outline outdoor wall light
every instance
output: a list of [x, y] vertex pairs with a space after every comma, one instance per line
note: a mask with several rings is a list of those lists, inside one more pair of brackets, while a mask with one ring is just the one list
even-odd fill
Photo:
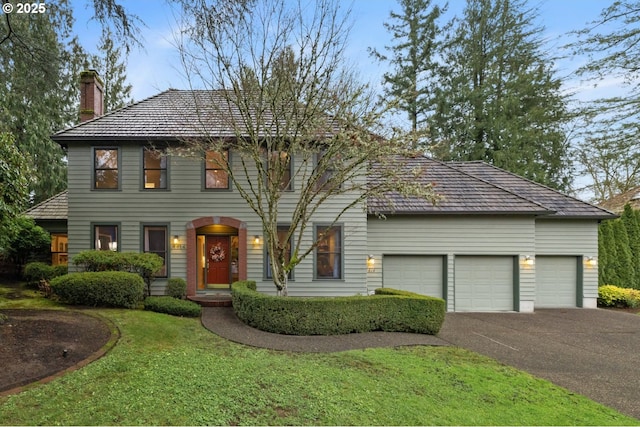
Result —
[[585, 259], [587, 266], [592, 267], [596, 267], [597, 265], [597, 260], [595, 257], [589, 256]]
[[259, 235], [255, 235], [254, 238], [254, 243], [255, 245], [259, 245], [260, 243], [260, 237]]
[[533, 266], [535, 262], [534, 258], [531, 256], [528, 255], [524, 257], [524, 264], [528, 266]]
[[371, 272], [375, 271], [375, 259], [373, 255], [368, 255], [367, 259], [367, 263], [368, 271]]
[[176, 244], [176, 246], [179, 242], [179, 237], [178, 235], [174, 235], [173, 238], [173, 244]]

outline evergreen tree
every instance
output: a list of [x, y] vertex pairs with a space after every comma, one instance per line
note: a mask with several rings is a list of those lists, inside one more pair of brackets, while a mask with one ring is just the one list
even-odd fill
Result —
[[27, 205], [29, 197], [29, 178], [31, 171], [27, 162], [15, 145], [14, 139], [11, 134], [4, 133], [0, 133], [0, 253], [7, 245], [7, 240], [15, 227], [17, 218]]
[[566, 101], [561, 93], [561, 81], [552, 74], [553, 59], [542, 51], [541, 29], [533, 25], [537, 11], [525, 9], [524, 0], [468, 0], [462, 19], [455, 24], [447, 40], [443, 54], [443, 68], [436, 93], [436, 110], [428, 121], [434, 144], [433, 153], [443, 160], [482, 160], [548, 186], [562, 190], [569, 189], [571, 163], [568, 157], [568, 145], [563, 127], [567, 121]]
[[640, 290], [640, 225], [637, 220], [637, 216], [629, 204], [626, 204], [623, 212], [620, 218], [624, 225], [627, 235], [632, 262], [632, 267], [634, 278], [634, 286], [629, 286]]
[[394, 70], [383, 75], [385, 98], [392, 103], [397, 103], [397, 110], [405, 112], [410, 123], [410, 132], [413, 148], [417, 147], [420, 141], [420, 133], [424, 133], [427, 115], [432, 108], [433, 101], [432, 96], [437, 66], [436, 57], [440, 43], [438, 36], [441, 29], [437, 22], [446, 9], [437, 5], [431, 6], [431, 0], [400, 0], [401, 13], [390, 12], [390, 22], [385, 22], [384, 26], [393, 37], [394, 45], [384, 47], [391, 54], [388, 56], [374, 49], [369, 50], [372, 56], [381, 61], [390, 63]]
[[103, 92], [104, 96], [104, 113], [121, 108], [132, 103], [131, 94], [132, 86], [126, 82], [126, 56], [123, 58], [122, 48], [114, 45], [112, 32], [108, 28], [104, 30], [98, 48], [101, 54], [93, 56], [93, 62], [104, 84]]
[[11, 20], [0, 20], [0, 33], [9, 34], [3, 41], [0, 51], [0, 96], [0, 132], [6, 132], [12, 135], [19, 150], [33, 168], [33, 173], [29, 189], [35, 204], [66, 188], [66, 166], [62, 149], [49, 138], [51, 134], [75, 122], [77, 116], [79, 93], [77, 78], [80, 68], [86, 57], [76, 38], [71, 37], [72, 16], [69, 1], [64, 0], [47, 4], [47, 14], [11, 14]]
[[618, 219], [613, 222], [613, 237], [615, 248], [615, 258], [612, 259], [618, 282], [613, 284], [620, 287], [635, 287], [635, 281], [633, 263], [627, 231], [622, 220]]

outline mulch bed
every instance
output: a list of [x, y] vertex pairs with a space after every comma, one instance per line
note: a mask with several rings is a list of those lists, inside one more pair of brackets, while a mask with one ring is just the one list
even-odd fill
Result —
[[108, 343], [113, 342], [114, 328], [106, 321], [96, 316], [82, 313], [78, 311], [58, 310], [2, 309], [0, 313], [8, 316], [7, 320], [0, 324], [0, 392], [10, 390], [51, 376], [77, 366], [81, 366], [98, 357]]

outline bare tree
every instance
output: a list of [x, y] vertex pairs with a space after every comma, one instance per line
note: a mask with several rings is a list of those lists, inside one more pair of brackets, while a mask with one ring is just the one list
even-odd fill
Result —
[[[378, 124], [382, 111], [376, 107], [373, 94], [358, 81], [346, 66], [346, 46], [349, 29], [349, 11], [341, 10], [339, 0], [320, 0], [307, 3], [279, 0], [231, 1], [225, 0], [183, 3], [184, 18], [179, 45], [185, 71], [192, 86], [209, 90], [193, 92], [198, 106], [195, 120], [199, 137], [183, 141], [178, 153], [202, 158], [204, 151], [223, 152], [230, 149], [241, 167], [233, 167], [228, 155], [208, 158], [227, 174], [235, 189], [261, 220], [274, 283], [279, 294], [286, 296], [288, 273], [314, 250], [331, 229], [310, 237], [311, 219], [320, 212], [335, 211], [333, 224], [351, 209], [365, 209], [368, 196], [386, 194], [391, 191], [433, 200], [435, 196], [430, 187], [418, 185], [412, 175], [420, 171], [406, 171], [398, 154], [406, 154], [402, 142], [377, 136]], [[290, 224], [285, 234], [277, 225], [285, 222]]]

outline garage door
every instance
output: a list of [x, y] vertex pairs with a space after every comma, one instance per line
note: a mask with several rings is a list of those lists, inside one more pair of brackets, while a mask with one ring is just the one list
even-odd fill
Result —
[[535, 308], [555, 308], [576, 307], [577, 275], [577, 257], [568, 257], [536, 256], [536, 289]]
[[455, 256], [455, 311], [510, 311], [514, 309], [513, 298], [514, 277], [513, 272], [513, 257], [497, 256]]
[[420, 294], [442, 298], [443, 278], [443, 256], [432, 256], [410, 255], [405, 256], [385, 255], [383, 258], [383, 286], [408, 291]]

